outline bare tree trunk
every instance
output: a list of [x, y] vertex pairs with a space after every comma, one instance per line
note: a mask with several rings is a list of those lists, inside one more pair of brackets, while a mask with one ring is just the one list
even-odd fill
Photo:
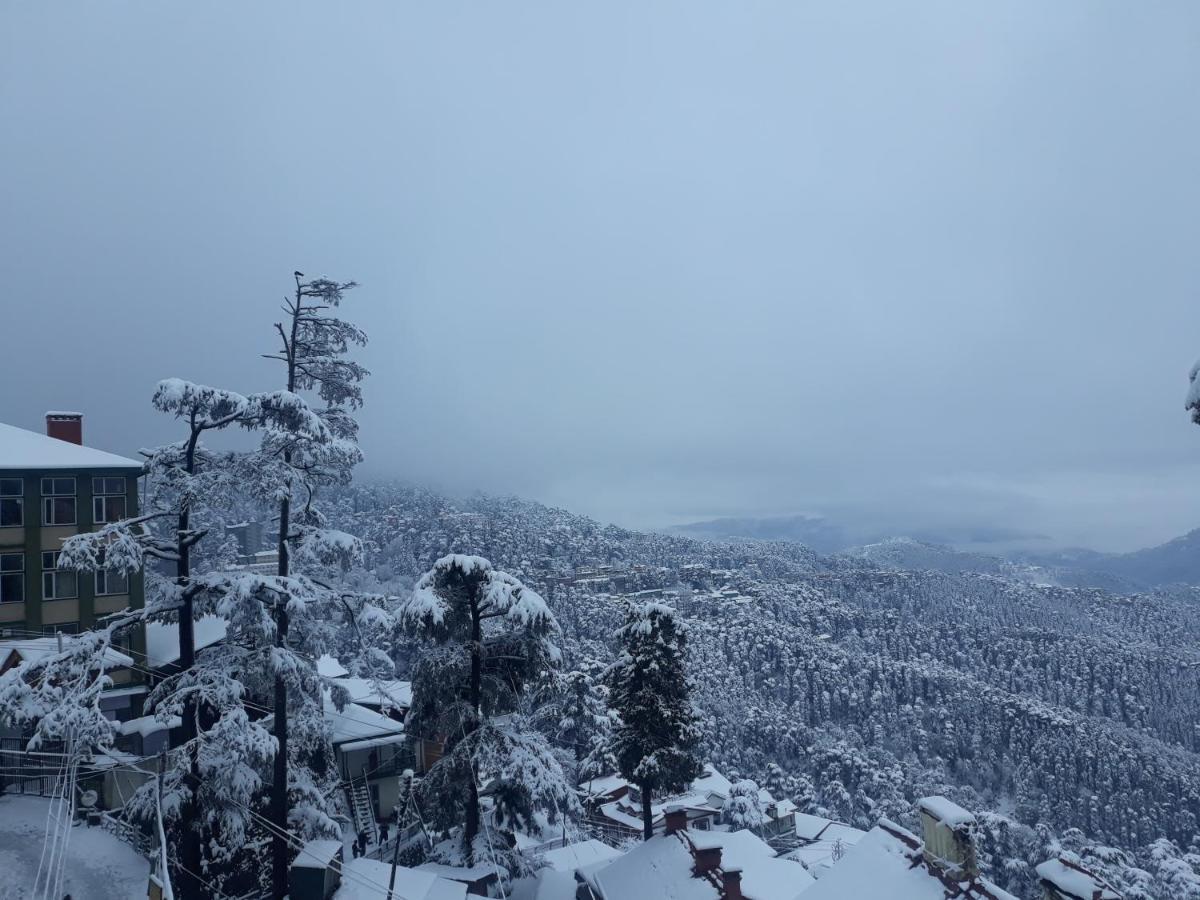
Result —
[[[274, 763], [272, 793], [272, 818], [275, 828], [272, 837], [272, 884], [274, 900], [283, 900], [288, 891], [289, 848], [285, 837], [288, 827], [288, 800], [287, 791], [288, 769], [288, 745], [287, 688], [282, 676], [276, 675], [274, 681], [274, 731], [278, 744]], [[284, 498], [280, 507], [280, 525], [278, 574], [285, 577], [289, 574], [287, 535], [290, 517], [290, 501]], [[276, 646], [282, 648], [287, 644], [288, 616], [285, 605], [279, 604], [275, 610], [277, 628]]]
[[[480, 614], [476, 603], [472, 600], [471, 653], [471, 670], [469, 692], [471, 705], [475, 715], [468, 732], [470, 734], [477, 730], [481, 707], [481, 653], [482, 633]], [[473, 757], [470, 763], [471, 777], [468, 787], [468, 795], [464, 833], [464, 839], [470, 862], [474, 863], [472, 848], [480, 827], [480, 814], [478, 784], [478, 774]]]
[[[288, 796], [288, 748], [287, 687], [281, 675], [276, 674], [274, 681], [274, 732], [278, 742], [278, 746], [274, 762], [271, 804], [273, 825], [272, 846], [272, 887], [274, 900], [283, 900], [288, 892], [288, 872], [290, 856], [287, 839], [289, 811]], [[289, 339], [285, 344], [287, 359], [287, 390], [294, 393], [296, 385], [296, 347], [302, 298], [298, 275]], [[278, 542], [278, 576], [285, 577], [290, 575], [289, 533], [291, 501], [286, 495], [280, 502], [280, 518]], [[276, 605], [276, 647], [286, 647], [288, 625], [286, 598]], [[293, 462], [291, 450], [284, 450], [284, 462], [289, 465]]]
[[[181, 744], [189, 747], [192, 799], [185, 804], [180, 814], [180, 854], [183, 871], [177, 879], [180, 900], [204, 900], [207, 889], [197, 880], [202, 868], [202, 836], [200, 832], [200, 818], [196, 794], [199, 784], [199, 770], [195, 740], [198, 735], [196, 702], [189, 693], [185, 701], [181, 716]], [[179, 614], [179, 650], [178, 669], [182, 672], [190, 671], [195, 666], [194, 609], [192, 596], [186, 589], [190, 580], [190, 506], [185, 502], [180, 511], [177, 524], [177, 547], [178, 557], [176, 582], [183, 590], [183, 602]], [[194, 474], [196, 447], [200, 433], [192, 416], [191, 433], [186, 449], [185, 470], [190, 475]]]
[[644, 840], [650, 840], [653, 836], [653, 814], [650, 785], [647, 783], [643, 783], [639, 786], [641, 793], [641, 798], [643, 825], [643, 832]]

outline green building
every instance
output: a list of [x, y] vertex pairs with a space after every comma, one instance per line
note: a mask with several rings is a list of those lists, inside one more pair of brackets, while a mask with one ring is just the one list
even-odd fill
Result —
[[[127, 608], [143, 606], [143, 573], [81, 573], [57, 568], [58, 551], [65, 538], [138, 513], [138, 480], [142, 463], [82, 445], [82, 416], [77, 413], [47, 413], [45, 435], [0, 423], [0, 641], [64, 632], [76, 633], [92, 626], [99, 617]], [[135, 657], [145, 652], [144, 633], [137, 633], [126, 644]]]

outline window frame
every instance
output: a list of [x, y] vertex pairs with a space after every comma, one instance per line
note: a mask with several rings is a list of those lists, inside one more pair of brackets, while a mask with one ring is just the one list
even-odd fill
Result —
[[[127, 492], [127, 484], [125, 476], [92, 476], [92, 491], [93, 495], [113, 496], [126, 496]], [[120, 488], [113, 490], [105, 482], [120, 482]]]
[[[129, 574], [125, 572], [101, 568], [95, 571], [94, 596], [101, 597], [118, 596], [129, 594]], [[109, 590], [109, 579], [114, 575], [124, 580], [124, 590]], [[100, 587], [102, 577], [104, 581], [104, 588]]]
[[[4, 509], [5, 504], [12, 504], [17, 511], [17, 522], [5, 523], [0, 513], [0, 528], [12, 527], [13, 528], [24, 527], [25, 522], [24, 515], [24, 479], [20, 477], [0, 477], [0, 512]], [[16, 491], [12, 492], [11, 485], [16, 484]]]
[[[42, 527], [73, 526], [78, 524], [78, 486], [76, 476], [46, 476], [41, 479], [42, 513]], [[72, 505], [73, 513], [71, 521], [51, 521], [54, 517], [50, 514], [56, 501], [69, 499]], [[71, 487], [70, 491], [61, 490], [58, 482], [70, 482]]]
[[[127, 499], [125, 495], [106, 494], [93, 496], [93, 524], [110, 524], [127, 518]], [[110, 518], [109, 507], [111, 501], [119, 501], [121, 508], [121, 515]]]
[[[25, 553], [21, 552], [0, 553], [0, 586], [5, 579], [17, 576], [19, 585], [19, 598], [5, 599], [3, 593], [0, 591], [0, 603], [6, 604], [11, 603], [24, 603], [26, 599], [26, 580]], [[19, 560], [19, 568], [5, 568], [2, 561], [6, 558], [15, 558]]]
[[[79, 599], [79, 573], [69, 569], [60, 569], [57, 564], [60, 551], [42, 551], [42, 601]], [[60, 574], [68, 575], [73, 579], [74, 593], [69, 595], [58, 593], [58, 582]], [[53, 564], [48, 566], [46, 562], [48, 556]], [[47, 590], [47, 585], [53, 585], [51, 592]]]

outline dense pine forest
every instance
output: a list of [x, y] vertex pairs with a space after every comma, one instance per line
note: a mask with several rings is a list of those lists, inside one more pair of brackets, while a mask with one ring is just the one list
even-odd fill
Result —
[[400, 590], [444, 552], [479, 552], [543, 592], [563, 628], [568, 669], [596, 671], [611, 658], [627, 595], [662, 596], [676, 605], [690, 627], [690, 666], [703, 719], [703, 750], [714, 763], [797, 799], [803, 807], [866, 828], [882, 817], [911, 822], [913, 798], [943, 792], [983, 814], [985, 844], [1002, 882], [1024, 896], [1029, 891], [1030, 865], [1054, 845], [1073, 849], [1134, 896], [1142, 873], [1194, 855], [1200, 815], [1200, 655], [1192, 638], [1200, 625], [1200, 592], [1187, 586], [1134, 594], [1036, 584], [995, 574], [897, 571], [852, 555], [821, 557], [799, 544], [748, 542], [725, 544], [621, 529], [515, 498], [476, 496], [457, 502], [427, 490], [369, 483], [345, 489], [331, 506], [338, 527], [363, 535], [367, 566], [353, 575], [363, 589]]

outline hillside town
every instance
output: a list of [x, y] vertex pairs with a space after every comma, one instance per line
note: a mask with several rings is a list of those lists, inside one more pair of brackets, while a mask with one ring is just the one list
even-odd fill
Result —
[[[444, 742], [405, 730], [413, 699], [413, 682], [351, 671], [333, 654], [324, 654], [314, 664], [323, 697], [320, 713], [330, 749], [342, 835], [295, 842], [288, 870], [289, 897], [314, 900], [398, 897], [508, 896], [530, 900], [622, 900], [633, 897], [708, 898], [715, 900], [848, 900], [860, 897], [1008, 900], [1014, 896], [991, 882], [981, 864], [975, 815], [941, 796], [921, 798], [913, 808], [921, 828], [915, 833], [883, 817], [866, 830], [800, 809], [791, 797], [774, 795], [751, 780], [732, 781], [708, 763], [683, 792], [658, 793], [644, 805], [641, 787], [613, 771], [596, 771], [575, 786], [579, 813], [553, 822], [538, 814], [512, 833], [515, 869], [478, 859], [468, 864], [421, 860], [443, 837], [422, 807], [422, 781], [445, 755]], [[4, 573], [0, 636], [0, 676], [69, 652], [105, 616], [145, 606], [143, 572], [120, 576], [98, 569], [91, 578], [58, 563], [62, 541], [138, 515], [143, 504], [141, 464], [85, 446], [81, 413], [47, 413], [45, 434], [0, 424], [0, 482], [6, 502], [0, 537]], [[129, 800], [162, 779], [162, 760], [182, 743], [181, 717], [148, 707], [146, 699], [179, 669], [179, 623], [143, 622], [102, 651], [102, 687], [93, 702], [114, 727], [111, 743], [69, 747], [66, 741], [33, 741], [38, 722], [9, 723], [0, 735], [0, 812], [9, 801], [60, 821], [67, 834], [82, 828], [92, 843], [122, 845], [152, 898], [164, 890], [162, 833], [131, 814]], [[760, 602], [759, 586], [730, 569], [689, 562], [674, 568], [639, 563], [579, 565], [562, 572], [561, 561], [548, 557], [526, 574], [551, 591], [581, 592], [604, 607], [662, 603], [686, 616]], [[1036, 865], [1037, 882], [1050, 900], [1118, 900], [1122, 896], [1072, 852], [1062, 852]], [[248, 520], [224, 527], [235, 548], [230, 570], [261, 574], [277, 564], [277, 553], [263, 549], [263, 525]], [[194, 653], [215, 653], [232, 638], [224, 617], [208, 613], [193, 622]], [[485, 783], [479, 797], [485, 811], [500, 801]], [[454, 514], [456, 523], [479, 527], [483, 518]], [[385, 516], [381, 528], [401, 529], [395, 516]], [[247, 707], [268, 713], [266, 696]], [[62, 761], [70, 753], [69, 781]]]

